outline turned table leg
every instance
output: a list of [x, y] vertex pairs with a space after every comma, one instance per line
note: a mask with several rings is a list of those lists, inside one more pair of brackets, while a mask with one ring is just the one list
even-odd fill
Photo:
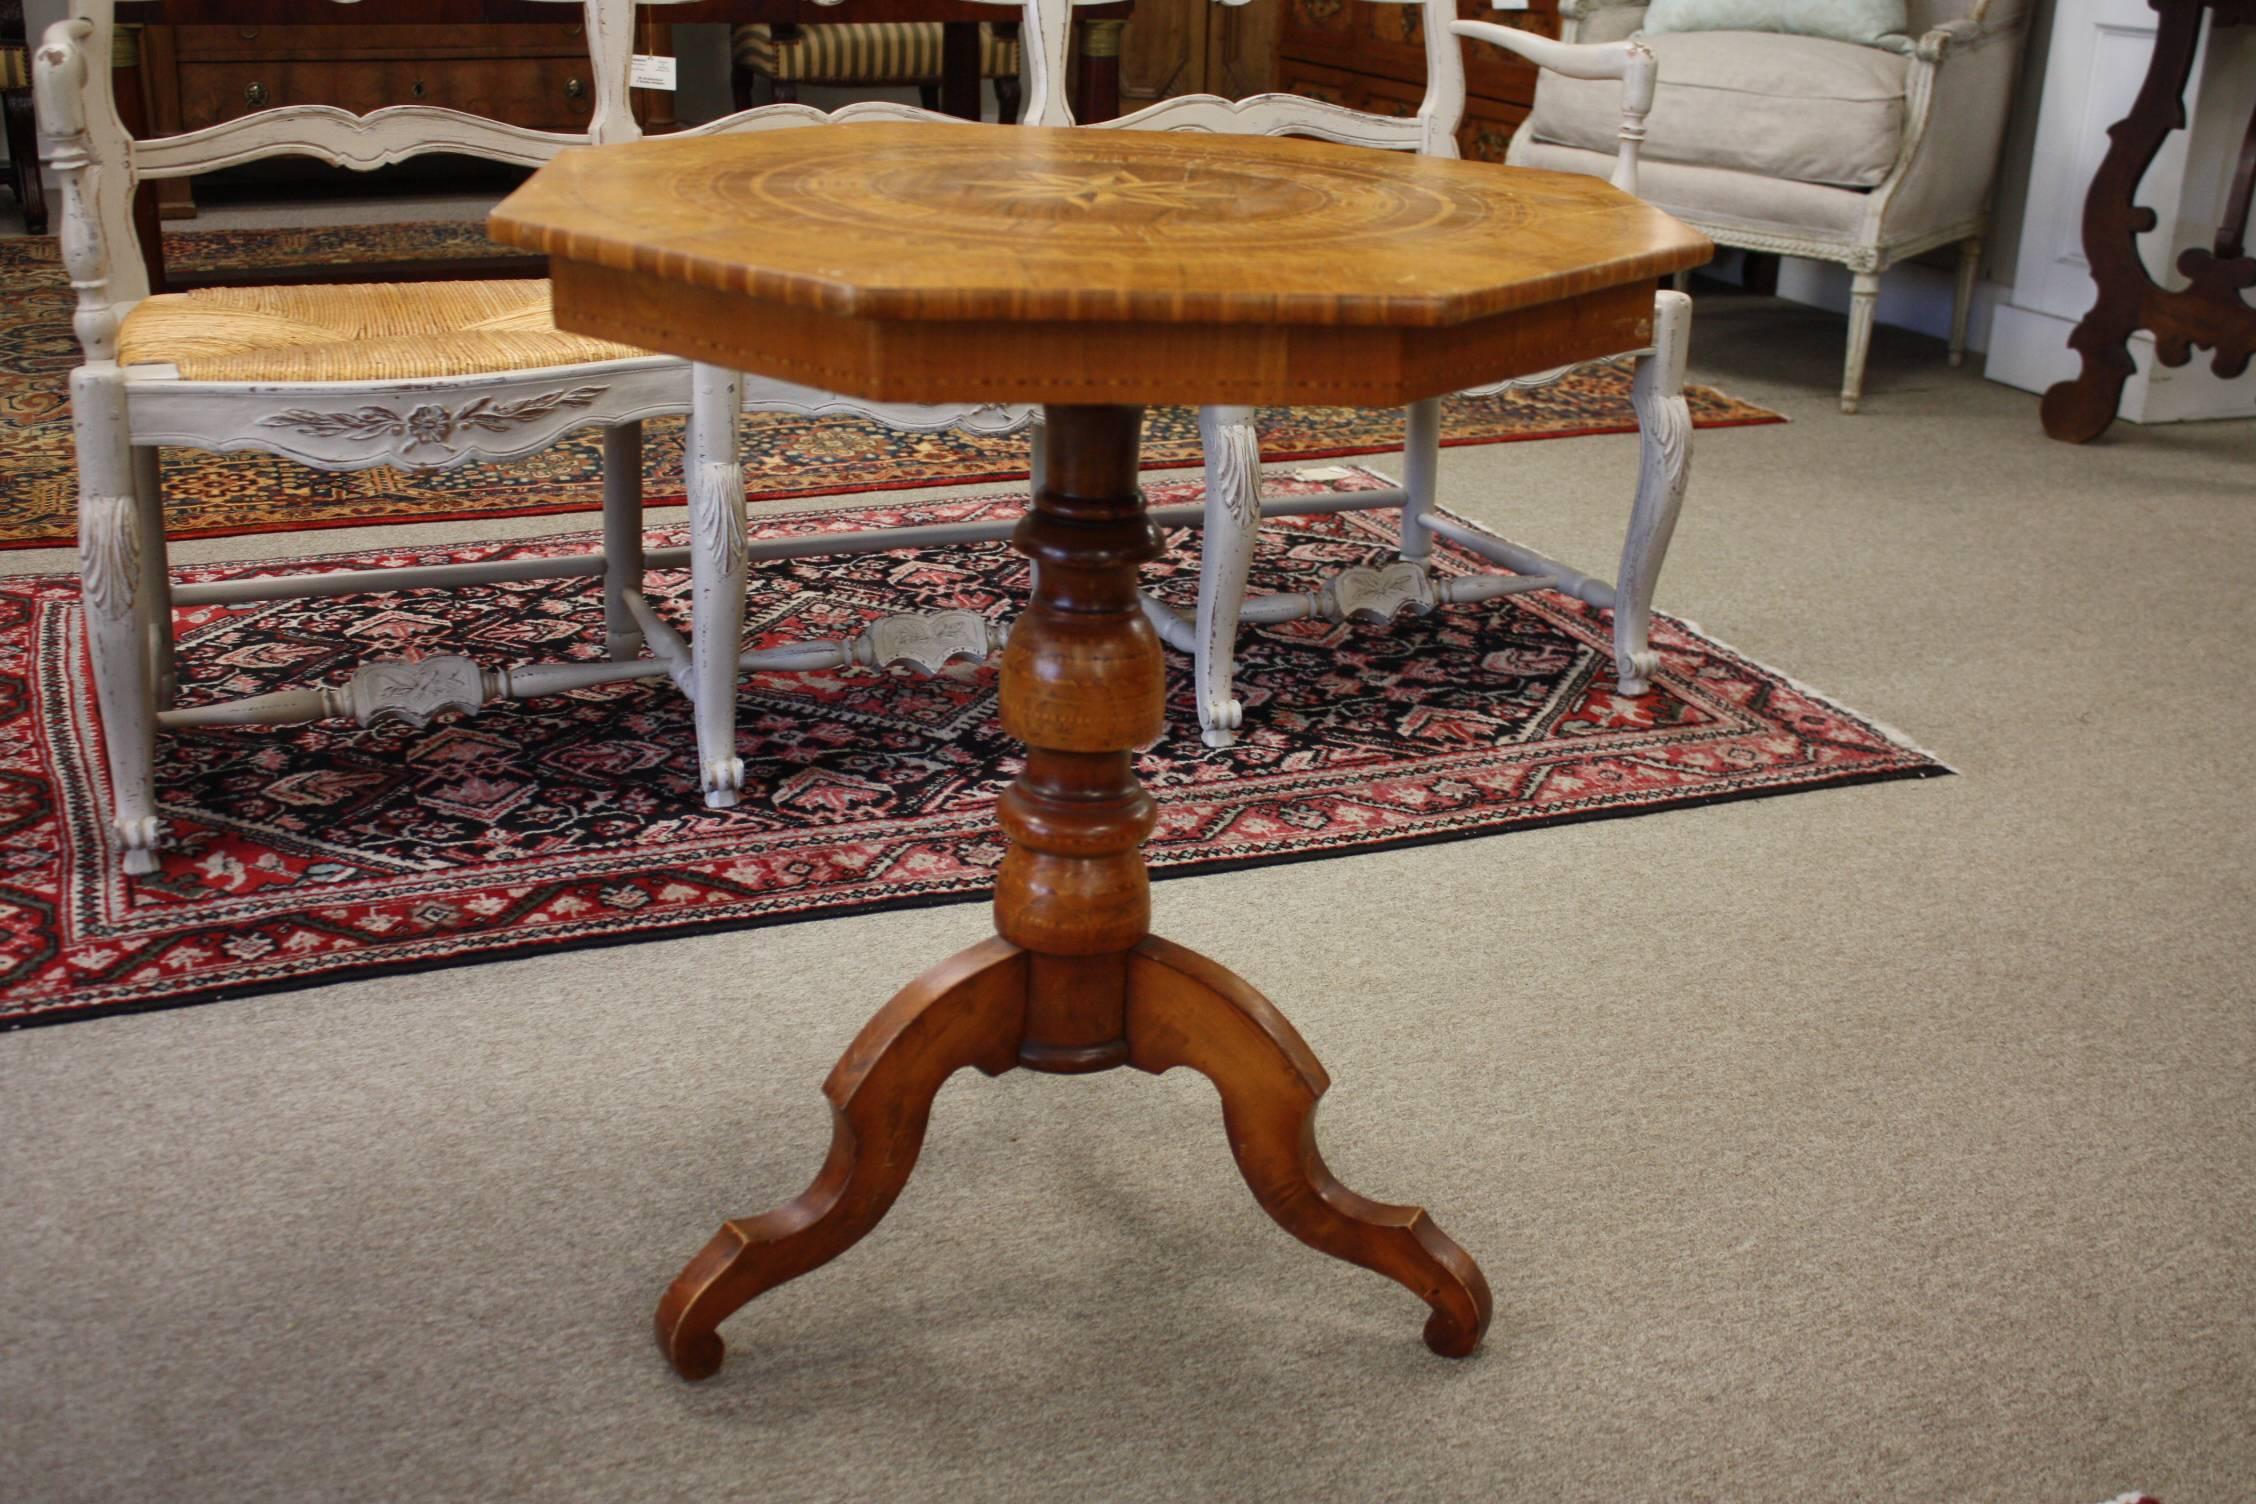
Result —
[[939, 965], [902, 991], [861, 1031], [824, 1086], [835, 1116], [832, 1150], [809, 1190], [775, 1211], [727, 1223], [665, 1293], [656, 1317], [660, 1348], [685, 1379], [709, 1377], [722, 1361], [717, 1323], [758, 1295], [843, 1253], [880, 1221], [912, 1172], [936, 1091], [967, 1064], [991, 1075], [1016, 1067], [1069, 1075], [1129, 1065], [1154, 1073], [1186, 1065], [1216, 1084], [1233, 1153], [1259, 1203], [1303, 1243], [1401, 1282], [1431, 1306], [1425, 1340], [1436, 1353], [1462, 1357], [1477, 1348], [1491, 1315], [1490, 1291], [1474, 1262], [1419, 1209], [1369, 1202], [1333, 1179], [1315, 1145], [1313, 1115], [1327, 1079], [1312, 1053], [1275, 1006], [1220, 965], [1149, 935], [1149, 882], [1140, 849], [1155, 812], [1135, 773], [1131, 753], [1163, 732], [1162, 648], [1138, 606], [1137, 567], [1159, 550], [1137, 489], [1138, 407], [1050, 407], [1045, 480], [1013, 543], [1040, 566], [1034, 599], [1011, 633], [1002, 668], [1002, 722], [1027, 748], [1025, 769], [998, 804], [1009, 845], [994, 900], [998, 936]]

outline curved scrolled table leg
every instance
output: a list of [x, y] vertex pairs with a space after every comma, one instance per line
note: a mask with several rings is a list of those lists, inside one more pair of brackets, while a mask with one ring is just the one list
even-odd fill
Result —
[[2098, 295], [2068, 342], [2082, 360], [2078, 374], [2045, 390], [2039, 412], [2047, 436], [2078, 445], [2099, 437], [2115, 420], [2126, 383], [2137, 371], [2128, 342], [2142, 328], [2155, 336], [2157, 363], [2172, 368], [2188, 363], [2194, 342], [2217, 349], [2215, 371], [2230, 380], [2256, 348], [2256, 316], [2240, 293], [2256, 282], [2256, 259], [2242, 257], [2239, 230], [2250, 204], [2244, 186], [2231, 195], [2214, 252], [2190, 246], [2177, 263], [2187, 287], [2167, 290], [2152, 278], [2138, 250], [2138, 237], [2156, 228], [2156, 212], [2136, 202], [2143, 180], [2173, 133], [2186, 125], [2185, 95], [2207, 14], [2213, 26], [2244, 24], [2256, 16], [2248, 0], [2193, 0], [2179, 5], [2155, 0], [2156, 31], [2147, 74], [2127, 114], [2108, 129], [2109, 147], [2091, 181], [2082, 213], [2082, 246]]
[[1419, 1295], [1433, 1309], [1423, 1331], [1427, 1346], [1442, 1356], [1465, 1357], [1477, 1349], [1492, 1316], [1492, 1296], [1474, 1260], [1438, 1228], [1422, 1208], [1375, 1203], [1349, 1190], [1333, 1177], [1315, 1144], [1314, 1113], [1329, 1079], [1297, 1031], [1266, 998], [1227, 969], [1179, 945], [1148, 937], [1130, 954], [1127, 1021], [1130, 1065], [1154, 1074], [1184, 1065], [1208, 1077], [1220, 1091], [1231, 1148], [1249, 1188], [1275, 1221], [1310, 1247], [1389, 1277]]
[[729, 1220], [669, 1286], [656, 1313], [657, 1339], [669, 1362], [684, 1379], [704, 1379], [719, 1370], [725, 1348], [715, 1329], [721, 1321], [760, 1294], [824, 1264], [853, 1246], [884, 1217], [914, 1169], [935, 1094], [948, 1077], [966, 1065], [996, 1076], [1015, 1066], [1025, 1011], [1028, 968], [1026, 952], [995, 938], [940, 963], [901, 991], [865, 1025], [824, 1084], [833, 1109], [833, 1140], [824, 1165], [808, 1189], [789, 1203], [754, 1218]]

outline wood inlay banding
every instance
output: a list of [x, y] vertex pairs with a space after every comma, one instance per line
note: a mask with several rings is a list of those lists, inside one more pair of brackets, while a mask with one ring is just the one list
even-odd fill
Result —
[[564, 155], [493, 211], [495, 238], [567, 260], [601, 265], [859, 319], [1032, 320], [1440, 326], [1701, 264], [1712, 248], [1696, 231], [1594, 179], [1436, 158], [1392, 156], [1310, 140], [1160, 133], [866, 123], [746, 136], [659, 139]]

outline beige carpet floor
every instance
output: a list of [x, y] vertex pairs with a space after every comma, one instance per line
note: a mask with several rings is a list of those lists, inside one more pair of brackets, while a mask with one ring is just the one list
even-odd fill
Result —
[[[885, 1226], [846, 1258], [743, 1312], [720, 1378], [689, 1388], [662, 1368], [647, 1331], [658, 1289], [718, 1223], [797, 1193], [826, 1143], [819, 1079], [865, 1015], [915, 969], [982, 931], [979, 909], [929, 910], [523, 961], [0, 1036], [0, 1496], [12, 1501], [605, 1500], [2098, 1500], [2142, 1488], [2173, 1504], [2248, 1498], [2256, 1487], [2256, 817], [2256, 422], [2117, 431], [2084, 450], [2045, 441], [2030, 398], [1945, 367], [1936, 344], [1883, 330], [1864, 416], [1833, 411], [1838, 319], [1721, 294], [1699, 300], [1696, 376], [1790, 413], [1793, 425], [1706, 433], [1661, 604], [1932, 746], [1964, 774], [1163, 884], [1162, 930], [1229, 960], [1285, 1006], [1334, 1075], [1322, 1135], [1334, 1168], [1367, 1194], [1421, 1202], [1484, 1263], [1498, 1306], [1486, 1351], [1454, 1365], [1425, 1353], [1413, 1296], [1306, 1250], [1265, 1221], [1232, 1172], [1212, 1092], [1195, 1077], [959, 1078], [942, 1093], [922, 1168]], [[1448, 503], [1580, 563], [1609, 559], [1628, 498], [1635, 442], [1604, 438], [1447, 451]], [[262, 540], [225, 539], [187, 552], [243, 557]]]

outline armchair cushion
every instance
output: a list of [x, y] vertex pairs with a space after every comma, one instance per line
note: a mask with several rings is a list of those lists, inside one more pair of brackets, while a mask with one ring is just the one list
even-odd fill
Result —
[[[767, 24], [741, 24], [732, 31], [732, 56], [736, 66], [777, 80], [825, 83], [911, 83], [939, 79], [943, 70], [943, 22], [826, 22], [800, 25], [797, 40], [778, 41]], [[997, 37], [990, 25], [980, 25], [980, 73], [983, 78], [1016, 77], [1020, 70], [1019, 42]]]
[[189, 381], [373, 381], [492, 373], [640, 357], [647, 352], [554, 328], [547, 279], [450, 282], [214, 288], [145, 298], [131, 309], [119, 329], [120, 364], [171, 364]]
[[1911, 50], [1905, 0], [1652, 0], [1643, 28], [1649, 34], [1710, 31], [1755, 31], [1819, 37], [1900, 51]]
[[[1869, 189], [1884, 180], [1899, 157], [1904, 122], [1908, 59], [1901, 54], [1850, 43], [1793, 35], [1749, 32], [1693, 32], [1646, 37], [1658, 61], [1659, 82], [1644, 149], [1646, 159], [1729, 169], [1795, 182]], [[1620, 126], [1620, 87], [1612, 81], [1575, 80], [1544, 72], [1526, 128], [1534, 140], [1613, 154]]]

